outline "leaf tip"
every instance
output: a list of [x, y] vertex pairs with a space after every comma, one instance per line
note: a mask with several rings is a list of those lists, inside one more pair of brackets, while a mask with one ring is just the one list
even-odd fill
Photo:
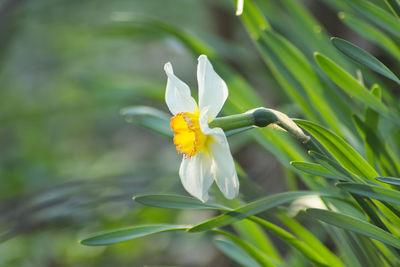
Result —
[[313, 54], [315, 59], [317, 59], [321, 57], [322, 55], [322, 54], [318, 52], [314, 52]]
[[87, 239], [80, 239], [82, 240], [78, 240], [78, 244], [87, 246], [90, 245], [87, 241]]

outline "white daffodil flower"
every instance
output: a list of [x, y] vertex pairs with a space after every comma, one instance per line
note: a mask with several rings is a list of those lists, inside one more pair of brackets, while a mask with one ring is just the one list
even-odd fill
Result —
[[237, 6], [236, 15], [239, 16], [243, 13], [244, 0], [237, 0]]
[[168, 108], [174, 116], [171, 119], [171, 127], [174, 132], [174, 143], [179, 154], [183, 154], [183, 159], [180, 167], [179, 174], [184, 188], [192, 195], [198, 198], [204, 202], [208, 200], [208, 191], [214, 180], [226, 198], [231, 199], [237, 196], [239, 188], [239, 183], [234, 163], [225, 134], [221, 128], [209, 128], [208, 124], [217, 116], [228, 96], [228, 89], [226, 84], [214, 70], [206, 55], [201, 55], [198, 59], [197, 73], [199, 104], [192, 98], [190, 90], [187, 85], [174, 75], [172, 66], [169, 62], [165, 64], [164, 69], [168, 77], [165, 97]]

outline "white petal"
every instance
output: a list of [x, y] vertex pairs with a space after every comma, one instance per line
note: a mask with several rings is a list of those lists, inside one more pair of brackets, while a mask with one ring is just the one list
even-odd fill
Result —
[[209, 146], [209, 150], [213, 158], [212, 171], [214, 175], [214, 178], [219, 188], [226, 198], [231, 199], [235, 198], [238, 194], [239, 190], [239, 183], [237, 174], [235, 168], [234, 161], [231, 154], [228, 142], [224, 133], [221, 128], [213, 128], [212, 131], [218, 131], [218, 134], [213, 134], [213, 141], [210, 142]]
[[211, 139], [208, 148], [212, 158], [211, 171], [213, 177], [221, 191], [227, 199], [231, 199], [237, 196], [239, 191], [239, 184], [237, 174], [235, 168], [234, 161], [230, 151], [229, 145], [225, 134], [221, 128], [209, 128], [208, 123], [208, 113], [209, 107], [204, 107], [200, 112], [199, 122], [200, 126], [202, 132], [207, 135], [211, 135]]
[[237, 6], [236, 15], [238, 16], [242, 14], [243, 12], [243, 10], [244, 0], [237, 0]]
[[179, 174], [183, 185], [187, 192], [204, 202], [208, 200], [208, 191], [210, 187], [213, 182], [213, 177], [211, 173], [212, 161], [209, 154], [204, 152], [200, 152], [190, 158], [183, 159], [180, 167]]
[[199, 91], [199, 106], [200, 110], [209, 105], [209, 118], [213, 119], [217, 116], [221, 109], [228, 96], [228, 89], [226, 84], [214, 70], [211, 64], [208, 59], [205, 55], [201, 55], [198, 59], [197, 75]]
[[216, 134], [221, 133], [217, 130], [213, 130], [217, 128], [210, 129], [208, 125], [209, 117], [209, 106], [206, 106], [200, 110], [199, 119], [200, 128], [202, 132], [206, 135], [211, 135], [215, 133]]
[[175, 115], [180, 112], [187, 112], [194, 113], [197, 109], [197, 105], [195, 100], [191, 96], [190, 90], [188, 86], [178, 78], [174, 75], [172, 66], [169, 62], [165, 64], [164, 69], [168, 77], [165, 97], [167, 105], [171, 113]]

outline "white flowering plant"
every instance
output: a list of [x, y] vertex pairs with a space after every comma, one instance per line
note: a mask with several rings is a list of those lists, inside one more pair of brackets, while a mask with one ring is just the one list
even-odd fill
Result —
[[[235, 19], [241, 21], [260, 57], [271, 73], [278, 91], [283, 92], [292, 109], [281, 107], [268, 108], [258, 91], [220, 56], [219, 51], [200, 39], [173, 26], [153, 21], [137, 22], [174, 39], [186, 48], [198, 62], [197, 68], [198, 102], [193, 98], [189, 86], [176, 76], [169, 62], [165, 64], [166, 81], [165, 102], [172, 116], [152, 107], [127, 107], [121, 113], [133, 122], [167, 136], [182, 156], [181, 167], [176, 166], [176, 177], [189, 195], [164, 193], [134, 195], [133, 201], [153, 208], [173, 209], [177, 212], [207, 210], [215, 211], [210, 217], [192, 224], [142, 224], [92, 235], [82, 240], [82, 244], [92, 246], [108, 245], [168, 231], [186, 231], [188, 239], [193, 232], [211, 232], [216, 247], [230, 259], [245, 266], [400, 266], [400, 228], [400, 130], [399, 79], [395, 72], [400, 73], [400, 5], [399, 1], [325, 0], [325, 4], [338, 14], [338, 18], [350, 31], [363, 37], [383, 54], [383, 60], [350, 41], [331, 35], [302, 2], [292, 0], [276, 1], [238, 0]], [[244, 144], [254, 143], [265, 149], [279, 160], [285, 170], [288, 189], [274, 194], [260, 193], [247, 185], [253, 183], [232, 154], [231, 137], [246, 136]], [[287, 249], [284, 255], [278, 245], [269, 235], [274, 235], [284, 242]], [[284, 113], [289, 113], [299, 119], [291, 118]], [[218, 187], [212, 187], [214, 181]]]

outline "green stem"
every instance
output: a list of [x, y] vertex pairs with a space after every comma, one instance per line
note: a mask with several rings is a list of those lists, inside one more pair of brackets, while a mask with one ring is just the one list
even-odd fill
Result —
[[255, 122], [253, 114], [249, 113], [242, 113], [244, 114], [239, 114], [223, 117], [219, 117], [210, 122], [209, 125], [210, 128], [217, 128], [215, 127], [222, 128], [225, 132], [228, 131], [255, 125]]
[[260, 127], [265, 127], [272, 124], [278, 124], [282, 128], [288, 132], [294, 137], [298, 140], [303, 143], [307, 143], [310, 141], [310, 137], [304, 134], [298, 126], [290, 119], [284, 114], [280, 112], [265, 108], [261, 107], [249, 111], [243, 114], [239, 114], [223, 117], [216, 118], [209, 123], [210, 128], [216, 128], [214, 127], [222, 128], [225, 132], [237, 129], [244, 128], [251, 126]]

